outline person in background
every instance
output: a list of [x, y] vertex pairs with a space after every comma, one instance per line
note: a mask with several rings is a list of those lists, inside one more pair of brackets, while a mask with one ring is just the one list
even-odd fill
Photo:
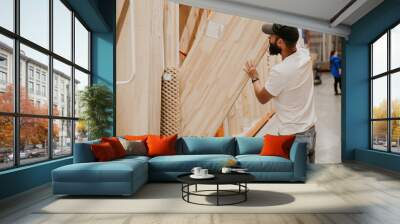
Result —
[[337, 51], [333, 50], [332, 50], [330, 54], [330, 71], [334, 78], [334, 87], [335, 95], [341, 95], [341, 92], [339, 93], [338, 90], [338, 86], [339, 84], [340, 92], [341, 90], [342, 92], [341, 85], [341, 73], [342, 75], [341, 66], [341, 58], [338, 56]]

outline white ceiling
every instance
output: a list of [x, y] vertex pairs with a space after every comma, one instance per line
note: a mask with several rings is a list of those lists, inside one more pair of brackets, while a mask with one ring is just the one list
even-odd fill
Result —
[[314, 18], [329, 20], [347, 4], [351, 0], [249, 0], [245, 1], [241, 0], [223, 0], [226, 1], [238, 3], [244, 3], [246, 4], [264, 8], [277, 10], [304, 16], [308, 16]]
[[350, 26], [382, 2], [384, 0], [355, 0], [350, 7], [347, 8], [337, 20], [332, 22], [332, 18], [344, 8], [348, 4], [353, 0], [170, 0], [172, 1], [197, 7], [208, 8], [222, 12], [251, 18], [273, 23], [279, 23], [289, 25], [321, 32], [329, 33], [341, 36], [347, 37], [351, 31]]

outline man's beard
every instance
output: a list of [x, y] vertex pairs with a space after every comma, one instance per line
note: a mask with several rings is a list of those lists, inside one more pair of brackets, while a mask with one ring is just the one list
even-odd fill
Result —
[[275, 44], [277, 43], [270, 43], [269, 47], [269, 51], [270, 55], [277, 55], [281, 53], [281, 49]]

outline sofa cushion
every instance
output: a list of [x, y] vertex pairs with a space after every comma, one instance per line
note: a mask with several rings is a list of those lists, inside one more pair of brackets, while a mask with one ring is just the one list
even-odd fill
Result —
[[120, 141], [124, 148], [126, 152], [126, 155], [135, 155], [146, 156], [147, 154], [147, 149], [146, 144], [144, 141], [138, 140], [127, 140], [123, 138], [119, 138]]
[[235, 155], [235, 139], [232, 137], [182, 137], [178, 142], [178, 154], [192, 155], [205, 154], [216, 154]]
[[292, 172], [293, 170], [293, 164], [291, 160], [286, 159], [282, 157], [272, 156], [249, 155], [239, 155], [235, 157], [238, 161], [241, 168], [247, 168], [249, 172]]
[[134, 175], [136, 172], [140, 176], [144, 175], [147, 176], [147, 164], [145, 161], [138, 159], [124, 159], [118, 160], [104, 162], [79, 163], [67, 165], [56, 169], [52, 171], [53, 181], [62, 182], [131, 182]]
[[296, 136], [294, 135], [282, 135], [276, 136], [268, 134], [264, 136], [264, 144], [262, 149], [260, 153], [260, 155], [265, 156], [279, 156], [288, 159], [290, 158], [290, 150]]
[[104, 137], [100, 139], [102, 140], [100, 141], [105, 142], [109, 142], [112, 147], [114, 151], [117, 158], [121, 158], [126, 156], [126, 152], [118, 137]]
[[107, 142], [103, 142], [98, 144], [93, 144], [91, 145], [91, 149], [96, 159], [96, 160], [101, 162], [113, 160], [117, 158], [118, 158], [111, 144]]
[[236, 143], [237, 141], [236, 148], [236, 155], [253, 154], [258, 154], [260, 153], [264, 143], [263, 141], [263, 137], [236, 137]]
[[155, 171], [172, 172], [170, 171], [179, 172], [190, 172], [193, 167], [202, 167], [214, 172], [218, 171], [226, 164], [228, 160], [235, 159], [232, 155], [220, 155], [210, 154], [208, 155], [185, 155], [163, 156], [155, 157], [149, 160], [149, 170], [153, 172]]
[[97, 160], [96, 159], [91, 149], [91, 145], [94, 144], [98, 144], [102, 142], [98, 139], [99, 140], [96, 140], [84, 142], [75, 143], [74, 147], [73, 160], [74, 163], [81, 163], [90, 162], [94, 162]]
[[175, 155], [176, 153], [176, 148], [177, 134], [169, 136], [167, 136], [149, 135], [146, 141], [148, 149], [148, 156], [154, 157], [154, 156]]

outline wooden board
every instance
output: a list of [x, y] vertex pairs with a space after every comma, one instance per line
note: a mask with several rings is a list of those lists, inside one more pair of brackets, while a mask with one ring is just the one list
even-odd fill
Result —
[[179, 5], [175, 3], [168, 0], [164, 0], [164, 19], [163, 17], [164, 26], [163, 31], [164, 29], [164, 58], [165, 62], [164, 64], [165, 68], [175, 68], [175, 69], [179, 68], [180, 63], [179, 58]]
[[[262, 22], [236, 16], [232, 16], [220, 13], [212, 13], [209, 17], [207, 25], [203, 34], [197, 37], [187, 57], [180, 70], [179, 76], [181, 81], [181, 91], [182, 135], [213, 136], [221, 124], [248, 81], [248, 78], [242, 69], [247, 60], [261, 59], [266, 52], [268, 40], [266, 35], [261, 32]], [[213, 30], [212, 26], [223, 27], [218, 38], [213, 37], [213, 33], [208, 31]]]
[[[238, 99], [234, 104], [228, 114], [224, 122], [225, 124], [225, 133], [230, 136], [247, 135], [256, 131], [253, 130], [258, 130], [261, 122], [266, 115], [273, 111], [272, 103], [262, 104], [258, 101], [254, 93], [254, 89], [252, 83], [248, 82], [245, 87], [242, 91]], [[265, 54], [260, 63], [258, 67], [259, 76], [261, 83], [265, 83], [268, 78], [271, 67], [276, 64], [280, 62], [280, 56], [270, 56], [269, 54]]]
[[[129, 82], [117, 85], [117, 135], [153, 133], [158, 134], [160, 130], [161, 86], [161, 79], [164, 69], [164, 43], [163, 22], [164, 4], [163, 0], [136, 0], [131, 2], [130, 7], [135, 7], [128, 11], [124, 24], [120, 32], [119, 40], [117, 44], [117, 81], [127, 81]], [[123, 4], [123, 1], [117, 1], [117, 4]], [[134, 79], [130, 80], [133, 73]]]

